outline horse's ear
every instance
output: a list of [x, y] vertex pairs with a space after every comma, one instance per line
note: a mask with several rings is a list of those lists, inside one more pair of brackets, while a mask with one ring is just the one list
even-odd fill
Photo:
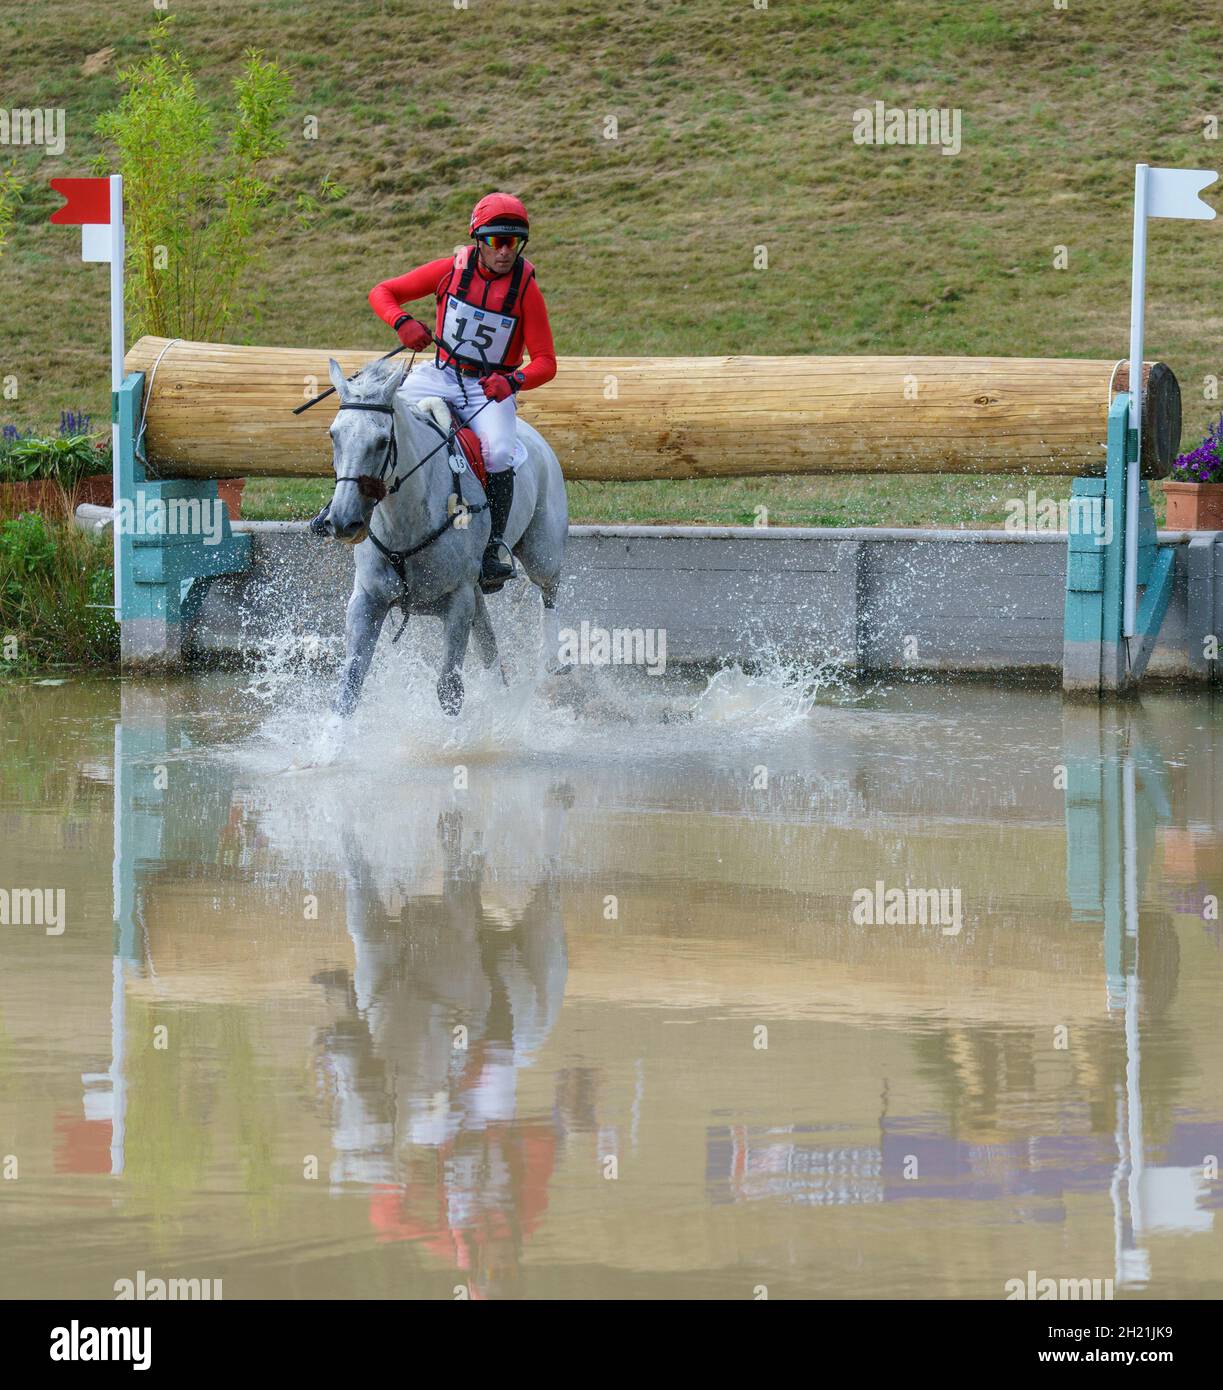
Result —
[[328, 358], [329, 377], [331, 382], [342, 401], [347, 395], [347, 383], [341, 368], [334, 358]]
[[406, 365], [392, 364], [391, 369], [387, 371], [382, 379], [380, 397], [381, 404], [393, 405], [395, 396], [404, 381], [407, 374]]

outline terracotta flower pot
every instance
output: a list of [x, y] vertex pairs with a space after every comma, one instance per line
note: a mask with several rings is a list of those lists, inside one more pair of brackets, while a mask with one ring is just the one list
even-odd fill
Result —
[[241, 501], [247, 480], [243, 478], [225, 478], [217, 480], [218, 495], [225, 505], [231, 521], [241, 518]]
[[98, 474], [82, 478], [69, 494], [56, 480], [46, 479], [0, 484], [0, 518], [9, 519], [25, 512], [35, 511], [51, 517], [58, 517], [84, 503], [109, 506], [112, 496], [111, 474]]
[[113, 497], [113, 482], [110, 472], [87, 477], [81, 480], [73, 494], [73, 508], [84, 503], [103, 506], [111, 505]]
[[[59, 517], [67, 509], [72, 511], [83, 503], [110, 507], [112, 500], [112, 477], [107, 473], [83, 477], [69, 495], [56, 481], [47, 479], [0, 484], [0, 519], [8, 519], [29, 511], [36, 511], [51, 517]], [[225, 505], [232, 521], [241, 517], [241, 501], [247, 480], [243, 478], [218, 479], [218, 495]]]
[[1198, 833], [1192, 830], [1169, 827], [1163, 829], [1163, 864], [1165, 876], [1179, 882], [1195, 881], [1199, 871], [1198, 856], [1202, 847]]
[[1166, 528], [1170, 530], [1223, 530], [1223, 483], [1204, 483], [1165, 481], [1163, 485], [1167, 503]]

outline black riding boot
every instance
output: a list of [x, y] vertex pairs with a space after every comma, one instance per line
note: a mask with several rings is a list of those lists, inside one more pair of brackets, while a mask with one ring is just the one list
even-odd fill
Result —
[[322, 509], [309, 523], [309, 531], [316, 536], [328, 536], [328, 516], [330, 504], [330, 499]]
[[491, 536], [483, 556], [481, 582], [485, 584], [501, 584], [515, 574], [512, 557], [503, 539], [512, 505], [514, 489], [514, 470], [510, 468], [488, 474], [485, 490], [488, 501], [491, 523]]

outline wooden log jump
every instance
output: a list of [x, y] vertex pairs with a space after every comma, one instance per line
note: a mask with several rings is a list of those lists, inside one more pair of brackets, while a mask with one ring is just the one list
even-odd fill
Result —
[[[789, 474], [920, 473], [1102, 476], [1105, 472], [1109, 403], [1129, 386], [1127, 363], [1075, 359], [892, 357], [562, 357], [555, 381], [519, 398], [520, 414], [548, 437], [569, 479], [615, 481]], [[329, 355], [350, 375], [380, 355], [378, 351], [271, 348], [180, 341], [167, 349], [158, 365], [149, 400], [145, 448], [152, 471], [172, 477], [309, 476], [330, 474], [333, 456], [327, 432], [337, 404], [334, 396], [296, 417], [291, 408], [326, 387]], [[1180, 446], [1180, 392], [1173, 371], [1159, 361], [1144, 366], [1142, 476], [1165, 478]], [[169, 340], [144, 336], [126, 354], [126, 370], [148, 374]]]

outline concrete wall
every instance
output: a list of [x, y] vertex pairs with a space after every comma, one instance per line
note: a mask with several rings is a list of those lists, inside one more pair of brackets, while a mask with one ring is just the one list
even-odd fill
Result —
[[[835, 654], [860, 671], [1012, 672], [1060, 680], [1063, 655], [1067, 539], [1054, 533], [866, 528], [760, 528], [573, 527], [570, 556], [572, 579], [561, 621], [575, 614], [608, 626], [666, 626], [669, 659], [703, 661], [750, 656], [760, 635], [801, 651]], [[1202, 659], [1204, 636], [1223, 631], [1223, 532], [1160, 532], [1160, 541], [1177, 545], [1174, 593], [1148, 672], [1151, 677], [1212, 679], [1214, 665]]]
[[[1061, 677], [1067, 546], [1064, 535], [965, 530], [573, 526], [569, 537], [568, 574], [560, 603], [561, 627], [578, 627], [583, 620], [605, 628], [666, 628], [668, 662], [705, 664], [750, 659], [764, 642], [806, 655], [834, 656], [862, 672], [926, 671], [1009, 674], [1058, 682]], [[234, 530], [253, 536], [251, 569], [211, 581], [194, 622], [190, 649], [201, 658], [228, 658], [316, 636], [325, 643], [342, 639], [344, 608], [352, 583], [352, 550], [309, 535], [303, 523], [238, 522]], [[1160, 533], [1160, 541], [1178, 545], [1174, 594], [1148, 673], [1155, 678], [1213, 681], [1217, 664], [1203, 660], [1203, 638], [1223, 628], [1223, 532]], [[498, 605], [509, 601], [510, 589], [489, 602], [495, 622]]]

